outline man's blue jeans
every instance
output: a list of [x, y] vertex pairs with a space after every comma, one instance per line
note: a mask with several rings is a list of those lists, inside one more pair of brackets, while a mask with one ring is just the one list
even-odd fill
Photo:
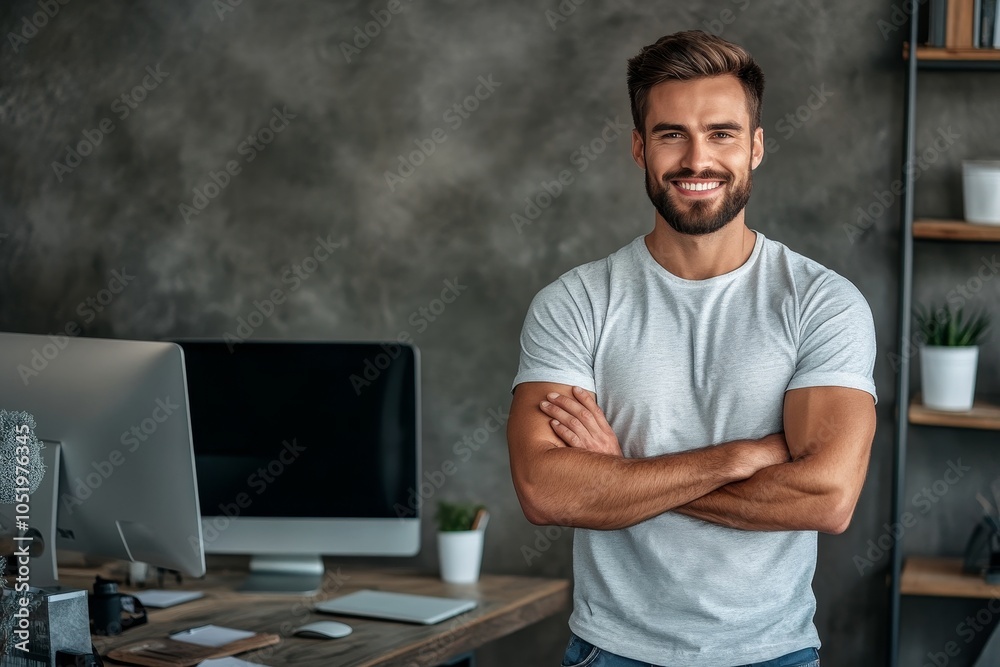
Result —
[[[599, 648], [571, 633], [571, 637], [562, 661], [562, 667], [659, 667], [614, 654]], [[820, 667], [817, 649], [813, 648], [807, 648], [769, 661], [751, 664], [739, 667]]]

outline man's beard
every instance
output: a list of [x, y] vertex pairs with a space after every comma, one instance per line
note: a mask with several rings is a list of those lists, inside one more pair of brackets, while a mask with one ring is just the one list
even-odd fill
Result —
[[[667, 175], [654, 186], [647, 168], [645, 182], [647, 195], [661, 217], [677, 232], [689, 235], [704, 235], [717, 231], [733, 220], [748, 203], [752, 188], [752, 172], [748, 169], [746, 179], [741, 183], [734, 186], [732, 178], [722, 173], [706, 171], [696, 175], [692, 170], [686, 169]], [[684, 178], [708, 179], [721, 181], [727, 190], [720, 203], [715, 199], [703, 201], [696, 200], [687, 204], [687, 209], [683, 210], [675, 204], [668, 192], [669, 181]]]

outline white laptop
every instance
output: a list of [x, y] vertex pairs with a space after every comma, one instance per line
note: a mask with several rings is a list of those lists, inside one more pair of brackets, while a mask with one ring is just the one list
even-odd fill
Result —
[[475, 608], [478, 604], [476, 600], [447, 598], [369, 590], [362, 590], [347, 595], [316, 603], [314, 607], [318, 612], [375, 618], [430, 625], [434, 624]]

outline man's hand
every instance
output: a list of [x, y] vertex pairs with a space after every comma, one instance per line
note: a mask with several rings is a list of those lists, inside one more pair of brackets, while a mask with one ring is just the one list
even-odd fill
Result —
[[[578, 448], [619, 457], [623, 455], [619, 442], [603, 412], [591, 394], [578, 386], [573, 386], [573, 397], [550, 392], [546, 397], [550, 400], [541, 402], [540, 409], [551, 418], [550, 423], [554, 431], [567, 446]], [[790, 458], [788, 447], [783, 433], [774, 433], [758, 440], [745, 442], [739, 464], [743, 478], [749, 477], [763, 468], [788, 462]]]
[[551, 418], [549, 422], [554, 432], [568, 446], [622, 458], [622, 451], [618, 440], [600, 407], [590, 393], [578, 386], [573, 386], [573, 396], [565, 396], [554, 392], [547, 395], [548, 401], [540, 402], [540, 409]]

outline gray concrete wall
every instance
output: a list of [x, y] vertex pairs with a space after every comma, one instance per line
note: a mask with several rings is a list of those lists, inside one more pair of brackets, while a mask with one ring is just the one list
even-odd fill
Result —
[[[885, 660], [887, 557], [873, 552], [871, 567], [857, 564], [888, 523], [895, 375], [888, 356], [895, 347], [899, 198], [885, 194], [888, 211], [872, 206], [900, 175], [903, 100], [902, 31], [893, 31], [891, 3], [739, 0], [695, 3], [585, 3], [562, 15], [557, 2], [403, 2], [399, 14], [383, 14], [389, 2], [115, 2], [74, 0], [34, 32], [23, 24], [40, 10], [34, 1], [4, 3], [0, 88], [0, 330], [49, 334], [76, 322], [87, 336], [149, 339], [228, 334], [277, 288], [288, 298], [251, 335], [256, 338], [386, 339], [408, 332], [424, 352], [425, 468], [434, 472], [450, 459], [459, 466], [433, 498], [484, 500], [494, 511], [484, 568], [490, 572], [569, 577], [571, 536], [565, 530], [530, 564], [521, 549], [535, 544], [539, 532], [522, 517], [513, 491], [503, 433], [495, 434], [465, 462], [452, 446], [485, 424], [490, 409], [506, 409], [518, 355], [517, 338], [530, 297], [568, 268], [609, 254], [652, 226], [652, 212], [623, 133], [591, 160], [573, 162], [573, 151], [599, 137], [608, 119], [628, 120], [625, 59], [665, 32], [704, 27], [749, 47], [768, 76], [763, 125], [772, 141], [748, 210], [749, 225], [849, 277], [872, 304], [878, 332], [879, 427], [868, 479], [853, 524], [843, 536], [821, 538], [815, 588], [825, 665], [876, 665]], [[932, 74], [922, 88], [919, 138], [926, 148], [940, 126], [961, 135], [929, 162], [919, 182], [918, 212], [960, 216], [960, 159], [999, 155], [997, 75]], [[972, 496], [996, 476], [995, 433], [913, 428], [908, 498], [941, 477], [952, 460], [973, 467], [905, 536], [911, 553], [958, 554], [979, 510]], [[955, 627], [982, 603], [927, 599], [906, 601], [906, 664], [917, 664], [955, 639], [963, 651], [948, 664], [968, 664], [983, 633], [967, 644]], [[994, 247], [920, 244], [917, 254], [917, 297], [940, 297], [969, 280]], [[557, 664], [567, 636], [564, 615], [482, 650], [482, 666]], [[564, 169], [575, 179], [530, 225], [517, 230], [510, 219]], [[346, 244], [296, 283], [286, 272], [312, 254], [318, 238]], [[982, 353], [979, 388], [999, 392], [997, 337]], [[107, 287], [117, 269], [135, 278], [99, 312], [84, 305]], [[462, 284], [461, 296], [431, 318], [420, 314], [440, 295], [446, 280]], [[427, 546], [413, 564], [432, 570], [437, 557], [430, 520], [423, 526]], [[993, 280], [974, 295], [997, 310], [1000, 280]], [[848, 234], [860, 207], [875, 210], [874, 221]], [[101, 142], [78, 160], [67, 152], [89, 136]], [[273, 121], [276, 131], [256, 148], [243, 142]], [[400, 172], [401, 163], [422, 145], [435, 150]], [[366, 27], [376, 35], [345, 50]], [[392, 19], [375, 30], [372, 11]]]

